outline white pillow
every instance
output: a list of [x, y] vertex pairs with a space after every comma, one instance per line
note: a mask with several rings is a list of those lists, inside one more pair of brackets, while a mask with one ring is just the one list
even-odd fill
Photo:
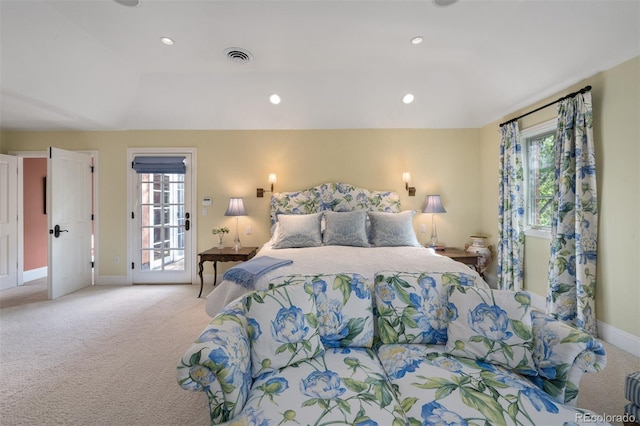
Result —
[[532, 357], [533, 347], [533, 336], [531, 314], [531, 301], [529, 293], [522, 291], [496, 290], [474, 287], [450, 286], [449, 309], [457, 311], [458, 316], [448, 324], [448, 339], [445, 351], [453, 355], [500, 365], [521, 374], [533, 376], [537, 375], [537, 369]]
[[398, 213], [374, 212], [368, 212], [371, 223], [371, 239], [372, 245], [380, 247], [387, 246], [420, 246], [413, 227], [413, 221], [414, 211], [405, 211]]
[[321, 225], [322, 213], [315, 213], [311, 214], [306, 214], [278, 215], [278, 219], [277, 234], [274, 234], [274, 241], [273, 248], [278, 249], [287, 248], [316, 247], [322, 245]]

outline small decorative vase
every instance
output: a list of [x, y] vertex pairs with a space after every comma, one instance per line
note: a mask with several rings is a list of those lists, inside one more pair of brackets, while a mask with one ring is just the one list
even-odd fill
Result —
[[472, 253], [480, 255], [480, 258], [478, 259], [479, 273], [482, 274], [486, 271], [490, 262], [491, 262], [492, 254], [491, 249], [485, 246], [486, 237], [482, 236], [477, 236], [475, 235], [470, 237], [473, 244], [467, 247], [466, 251]]
[[218, 236], [218, 249], [223, 249], [224, 247], [224, 233], [219, 233]]

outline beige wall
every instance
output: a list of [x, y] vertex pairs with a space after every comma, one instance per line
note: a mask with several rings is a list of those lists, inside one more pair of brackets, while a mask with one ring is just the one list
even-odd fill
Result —
[[[240, 229], [243, 245], [261, 245], [269, 238], [269, 194], [264, 198], [256, 198], [256, 187], [268, 187], [268, 173], [278, 173], [277, 191], [292, 191], [331, 181], [341, 181], [373, 189], [397, 191], [401, 194], [402, 209], [421, 209], [426, 193], [440, 193], [447, 213], [438, 216], [438, 233], [440, 240], [450, 245], [463, 246], [473, 234], [481, 231], [478, 210], [480, 203], [480, 172], [478, 131], [474, 129], [462, 130], [311, 130], [289, 131], [137, 131], [115, 132], [6, 132], [3, 148], [8, 151], [44, 150], [49, 145], [71, 150], [95, 150], [99, 151], [98, 276], [126, 276], [126, 262], [114, 263], [114, 256], [126, 259], [127, 243], [127, 175], [130, 167], [127, 160], [127, 148], [146, 147], [195, 147], [197, 151], [197, 200], [212, 196], [213, 202], [206, 217], [201, 215], [201, 206], [196, 210], [197, 246], [199, 251], [210, 248], [215, 242], [210, 229], [219, 226], [235, 227], [235, 219], [223, 216], [230, 196], [244, 196], [249, 216], [240, 218]], [[416, 197], [407, 197], [401, 177], [403, 171], [409, 171], [417, 191]], [[415, 219], [416, 231], [423, 224], [430, 230], [431, 216], [419, 213]], [[243, 233], [249, 224], [253, 227], [253, 235], [247, 236]], [[420, 241], [424, 243], [429, 235], [418, 233]]]
[[[640, 336], [640, 245], [639, 237], [640, 223], [640, 94], [640, 56], [614, 68], [598, 74], [577, 84], [550, 98], [508, 116], [505, 120], [519, 115], [587, 85], [592, 85], [599, 203], [599, 242], [597, 272], [596, 315], [598, 320], [636, 336]], [[493, 189], [487, 184], [498, 182], [498, 150], [500, 139], [497, 122], [480, 129], [482, 160], [483, 192], [482, 226], [490, 236], [491, 242], [495, 244], [496, 224], [497, 186]], [[541, 296], [545, 296], [550, 241], [527, 236], [525, 246], [525, 288]], [[519, 120], [521, 130], [553, 118], [556, 112], [553, 106]], [[495, 263], [492, 270], [495, 275]]]

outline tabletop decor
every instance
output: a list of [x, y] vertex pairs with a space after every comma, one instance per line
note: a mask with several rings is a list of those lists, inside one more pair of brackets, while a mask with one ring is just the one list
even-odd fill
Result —
[[229, 232], [229, 228], [225, 227], [217, 227], [212, 229], [211, 233], [218, 236], [218, 248], [220, 249], [224, 248], [224, 235]]

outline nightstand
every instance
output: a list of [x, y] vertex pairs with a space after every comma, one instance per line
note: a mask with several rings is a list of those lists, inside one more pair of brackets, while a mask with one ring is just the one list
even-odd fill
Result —
[[451, 247], [445, 247], [444, 250], [437, 250], [436, 253], [441, 255], [446, 256], [456, 261], [463, 263], [467, 265], [478, 272], [480, 271], [479, 267], [480, 267], [479, 261], [481, 257], [479, 254], [475, 253], [468, 252], [462, 249]]
[[232, 247], [226, 247], [221, 249], [217, 248], [212, 248], [203, 252], [199, 253], [199, 275], [201, 283], [200, 293], [199, 293], [198, 298], [200, 298], [203, 290], [203, 263], [207, 261], [212, 261], [214, 268], [214, 288], [217, 282], [217, 262], [225, 262], [234, 261], [238, 262], [242, 261], [246, 261], [254, 257], [259, 247], [243, 247], [237, 250]]

